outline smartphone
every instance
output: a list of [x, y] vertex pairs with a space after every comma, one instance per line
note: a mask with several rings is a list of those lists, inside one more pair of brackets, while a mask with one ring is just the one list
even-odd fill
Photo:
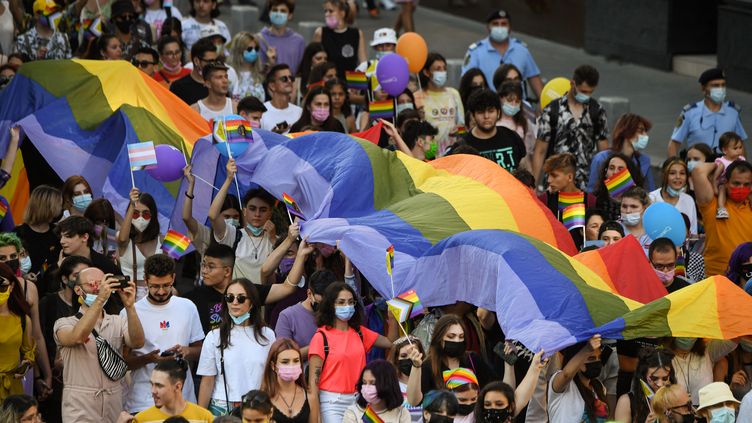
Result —
[[25, 375], [31, 366], [31, 363], [27, 362], [25, 362], [20, 365], [17, 368], [14, 373], [20, 375]]
[[505, 346], [505, 342], [498, 342], [493, 349], [494, 353], [503, 359], [508, 364], [513, 366], [516, 362], [518, 358], [517, 351], [516, 347], [512, 343], [512, 351], [508, 354], [504, 352]]
[[168, 357], [173, 356], [177, 353], [176, 352], [175, 350], [171, 350], [169, 351], [165, 351], [161, 352], [160, 357]]
[[275, 129], [279, 131], [283, 131], [289, 128], [289, 124], [285, 121], [280, 121], [282, 122], [277, 123], [275, 127]]
[[118, 288], [123, 289], [129, 286], [130, 278], [129, 276], [121, 275], [117, 276], [113, 276], [119, 283], [119, 284]]

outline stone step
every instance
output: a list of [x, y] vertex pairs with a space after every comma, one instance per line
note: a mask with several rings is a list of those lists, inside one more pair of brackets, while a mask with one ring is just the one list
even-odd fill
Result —
[[717, 66], [717, 55], [675, 55], [672, 60], [672, 68], [674, 73], [685, 76], [696, 78], [704, 71]]

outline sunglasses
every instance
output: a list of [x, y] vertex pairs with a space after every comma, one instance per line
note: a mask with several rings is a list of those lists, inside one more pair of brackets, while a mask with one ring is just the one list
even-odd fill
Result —
[[234, 303], [237, 298], [238, 303], [240, 304], [245, 303], [245, 302], [248, 298], [246, 295], [242, 294], [238, 294], [237, 296], [233, 294], [229, 294], [225, 295], [225, 301], [229, 304]]
[[290, 82], [294, 81], [293, 80], [292, 76], [288, 76], [287, 75], [277, 78], [277, 80], [284, 83]]
[[259, 48], [257, 47], [249, 47], [245, 50], [249, 52], [254, 51], [258, 52], [259, 50]]
[[133, 219], [138, 219], [136, 218], [142, 217], [147, 220], [151, 219], [151, 215], [150, 211], [146, 210], [142, 212], [138, 211], [139, 210], [134, 210], [132, 215]]
[[133, 65], [138, 67], [141, 68], [145, 68], [149, 66], [150, 65], [155, 65], [156, 63], [148, 61], [143, 61], [133, 60], [132, 63]]

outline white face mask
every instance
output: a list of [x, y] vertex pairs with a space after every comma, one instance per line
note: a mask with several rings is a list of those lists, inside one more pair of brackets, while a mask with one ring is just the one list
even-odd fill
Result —
[[133, 219], [132, 222], [133, 225], [137, 231], [142, 232], [146, 229], [150, 222], [150, 218], [149, 220], [145, 219], [142, 217], [138, 217], [137, 219]]
[[446, 83], [447, 79], [447, 72], [445, 71], [436, 71], [432, 73], [432, 77], [431, 79], [434, 84], [439, 87], [443, 87]]

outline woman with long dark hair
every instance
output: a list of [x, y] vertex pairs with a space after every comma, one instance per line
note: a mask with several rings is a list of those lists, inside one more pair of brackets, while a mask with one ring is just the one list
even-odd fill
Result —
[[[472, 94], [482, 89], [490, 87], [482, 71], [478, 68], [470, 68], [461, 76], [460, 84], [458, 89], [463, 106], [467, 111], [468, 100]], [[468, 113], [465, 118], [469, 128], [473, 128], [472, 116]]]
[[35, 348], [32, 333], [32, 325], [30, 308], [24, 297], [14, 272], [5, 263], [0, 263], [0, 401], [11, 395], [23, 393], [23, 386], [21, 377], [25, 375], [28, 369], [34, 365], [35, 359]]
[[447, 148], [457, 141], [458, 128], [465, 125], [465, 112], [459, 92], [455, 89], [447, 86], [447, 61], [440, 53], [432, 52], [428, 54], [426, 62], [420, 74], [422, 89], [415, 94], [416, 101], [422, 104], [425, 120], [435, 126], [438, 130], [436, 141], [438, 145], [438, 157], [443, 156]]
[[295, 101], [296, 105], [300, 103], [304, 94], [307, 90], [310, 73], [314, 66], [326, 62], [328, 57], [323, 45], [319, 42], [311, 42], [305, 48], [301, 62], [296, 75], [293, 89], [293, 93], [291, 96]]
[[345, 129], [345, 133], [351, 133], [356, 131], [355, 118], [352, 112], [351, 105], [347, 88], [345, 81], [338, 78], [333, 78], [325, 83], [325, 90], [329, 93], [331, 100], [331, 104], [332, 116], [340, 122]]
[[130, 202], [124, 217], [123, 223], [118, 234], [118, 249], [122, 273], [136, 283], [136, 301], [146, 296], [147, 290], [144, 274], [144, 261], [161, 250], [161, 241], [158, 209], [154, 199], [149, 193], [141, 193], [136, 187], [130, 191]]
[[345, 412], [342, 423], [358, 423], [364, 420], [364, 414], [367, 412], [376, 414], [383, 422], [406, 423], [411, 423], [410, 413], [403, 406], [403, 401], [396, 370], [392, 364], [385, 360], [378, 359], [371, 362], [363, 369], [361, 377], [356, 386], [358, 394], [357, 400]]
[[243, 394], [253, 389], [257, 389], [261, 386], [266, 358], [275, 337], [274, 331], [266, 326], [261, 309], [262, 305], [258, 292], [253, 283], [246, 279], [234, 279], [225, 289], [221, 313], [222, 319], [219, 328], [212, 330], [206, 337], [203, 343], [197, 372], [202, 378], [200, 385], [198, 399], [199, 405], [210, 410], [215, 415], [226, 414], [241, 403]]
[[643, 388], [644, 383], [655, 393], [662, 387], [677, 383], [676, 376], [672, 363], [673, 355], [669, 350], [655, 349], [645, 354], [640, 358], [631, 383], [630, 391], [619, 398], [615, 411], [615, 420], [630, 423], [643, 423], [647, 421], [653, 421], [648, 417], [657, 418], [652, 414], [648, 404], [649, 400]]
[[636, 186], [643, 186], [642, 176], [633, 161], [622, 153], [614, 152], [609, 155], [604, 162], [598, 174], [598, 179], [593, 193], [596, 197], [596, 207], [604, 211], [606, 220], [619, 220], [621, 217], [621, 197], [617, 198], [613, 198], [606, 187], [605, 181], [626, 168], [629, 172]]
[[345, 133], [345, 130], [341, 123], [332, 115], [331, 98], [328, 92], [324, 87], [317, 86], [309, 90], [302, 106], [303, 110], [300, 119], [291, 126], [290, 133], [299, 132], [307, 130], [325, 131], [329, 131]]
[[340, 423], [346, 410], [355, 400], [355, 387], [362, 370], [366, 364], [366, 354], [372, 347], [389, 348], [393, 345], [387, 338], [361, 325], [364, 313], [354, 289], [344, 282], [336, 282], [329, 285], [319, 306], [317, 321], [319, 328], [313, 337], [309, 346], [309, 377], [311, 413], [316, 416], [320, 413], [323, 423]]
[[279, 338], [272, 344], [264, 372], [261, 390], [269, 394], [274, 409], [273, 414], [273, 422], [278, 423], [313, 423], [317, 421], [317, 416], [311, 415], [305, 380], [302, 370], [303, 358], [298, 344], [293, 340], [286, 338]]

